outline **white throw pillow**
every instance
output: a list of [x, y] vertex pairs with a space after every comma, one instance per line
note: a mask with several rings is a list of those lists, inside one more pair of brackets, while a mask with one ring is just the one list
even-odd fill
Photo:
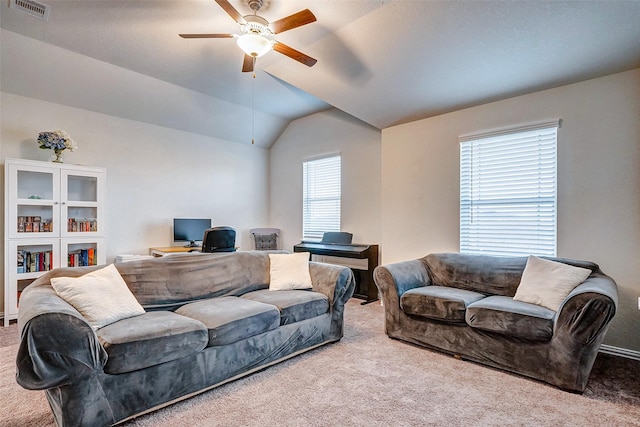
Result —
[[54, 289], [59, 296], [78, 310], [95, 330], [120, 320], [146, 313], [144, 308], [139, 304], [114, 265], [110, 264], [106, 267], [86, 274], [79, 277], [59, 277], [50, 279]]
[[533, 256], [529, 256], [528, 260], [515, 295], [513, 299], [546, 307], [552, 310], [557, 311], [565, 298], [573, 289], [585, 280], [591, 273], [590, 269], [572, 266], [559, 262], [548, 260]]
[[270, 281], [269, 290], [278, 290], [307, 289], [312, 288], [312, 284], [309, 269], [309, 262], [310, 252], [299, 252], [290, 254], [269, 254], [270, 264]]

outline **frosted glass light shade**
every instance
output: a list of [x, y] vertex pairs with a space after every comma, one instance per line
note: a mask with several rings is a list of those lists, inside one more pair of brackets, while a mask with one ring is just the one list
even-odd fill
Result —
[[257, 34], [245, 34], [238, 37], [237, 42], [238, 45], [247, 55], [255, 57], [259, 57], [271, 50], [272, 46], [270, 41], [266, 38]]

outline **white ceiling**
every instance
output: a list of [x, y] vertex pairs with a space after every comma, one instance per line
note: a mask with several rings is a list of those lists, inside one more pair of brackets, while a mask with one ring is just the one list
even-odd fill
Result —
[[[52, 7], [46, 23], [10, 8], [7, 0], [0, 5], [0, 18], [2, 29], [198, 93], [200, 109], [193, 117], [217, 114], [203, 99], [219, 100], [225, 105], [258, 110], [258, 120], [274, 122], [259, 145], [270, 146], [289, 121], [333, 106], [379, 129], [509, 97], [640, 67], [640, 1], [498, 1], [266, 0], [259, 14], [271, 22], [309, 7], [318, 21], [277, 35], [278, 40], [319, 60], [312, 69], [273, 51], [257, 60], [257, 79], [252, 79], [250, 73], [241, 73], [243, 54], [232, 39], [181, 39], [177, 33], [238, 33], [238, 26], [214, 0], [148, 1], [122, 0], [41, 0]], [[157, 112], [128, 109], [126, 105], [115, 106], [100, 96], [89, 96], [80, 103], [78, 93], [74, 102], [90, 110], [125, 115], [147, 122], [160, 122]], [[209, 127], [198, 124], [198, 120], [184, 120], [176, 127], [217, 137], [236, 138], [232, 130], [220, 131], [221, 125], [240, 127], [237, 120], [226, 120]], [[21, 86], [16, 79], [2, 79], [2, 90], [38, 98], [42, 88]], [[3, 50], [3, 71], [12, 68], [4, 62], [17, 62], [18, 54]], [[229, 0], [241, 14], [251, 14], [246, 0]]]

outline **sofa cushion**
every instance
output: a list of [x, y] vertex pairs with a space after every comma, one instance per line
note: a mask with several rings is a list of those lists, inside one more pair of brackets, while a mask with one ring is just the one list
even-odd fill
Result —
[[276, 306], [280, 311], [280, 325], [289, 324], [318, 316], [329, 312], [329, 301], [327, 296], [317, 292], [305, 290], [293, 290], [279, 291], [260, 290], [243, 294], [242, 298], [247, 300], [258, 301]]
[[499, 296], [491, 296], [470, 304], [467, 308], [466, 321], [469, 326], [487, 331], [499, 333], [533, 341], [547, 341], [552, 338], [555, 312], [547, 308], [533, 304], [516, 301], [509, 297]]
[[501, 295], [513, 297], [520, 282], [521, 276], [526, 264], [526, 257], [502, 257], [454, 253], [446, 253], [444, 254], [431, 254], [423, 258], [433, 285], [453, 287], [483, 293], [489, 295]]
[[57, 277], [51, 278], [51, 285], [59, 296], [78, 310], [93, 328], [97, 329], [122, 319], [143, 314], [145, 310], [138, 302], [114, 265], [110, 264], [102, 269], [92, 271], [79, 277]]
[[516, 292], [514, 300], [540, 305], [555, 311], [559, 309], [562, 303], [572, 290], [585, 280], [591, 274], [592, 270], [585, 268], [568, 265], [563, 263], [532, 256], [529, 256], [528, 260], [519, 285]]
[[401, 309], [408, 314], [429, 318], [454, 322], [465, 322], [465, 312], [468, 305], [485, 297], [485, 295], [480, 293], [456, 288], [437, 286], [425, 286], [412, 289], [404, 293], [401, 298], [400, 303]]
[[313, 288], [309, 270], [309, 264], [310, 252], [299, 252], [288, 254], [269, 254], [270, 266], [270, 278], [269, 289], [275, 291], [280, 290], [307, 289]]
[[117, 374], [134, 371], [181, 358], [202, 350], [207, 345], [208, 337], [206, 328], [201, 322], [169, 311], [156, 311], [121, 320], [97, 330], [96, 333], [100, 342], [107, 352], [108, 360], [104, 369], [107, 374]]
[[179, 308], [176, 313], [198, 320], [207, 327], [209, 333], [208, 346], [214, 346], [225, 345], [278, 328], [280, 321], [280, 314], [276, 306], [231, 296], [226, 296], [199, 301], [187, 304]]

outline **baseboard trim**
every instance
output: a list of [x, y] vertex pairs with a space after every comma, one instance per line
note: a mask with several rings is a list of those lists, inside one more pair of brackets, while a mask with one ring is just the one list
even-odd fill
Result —
[[631, 359], [640, 361], [640, 351], [631, 350], [604, 344], [600, 346], [599, 352], [602, 353]]

